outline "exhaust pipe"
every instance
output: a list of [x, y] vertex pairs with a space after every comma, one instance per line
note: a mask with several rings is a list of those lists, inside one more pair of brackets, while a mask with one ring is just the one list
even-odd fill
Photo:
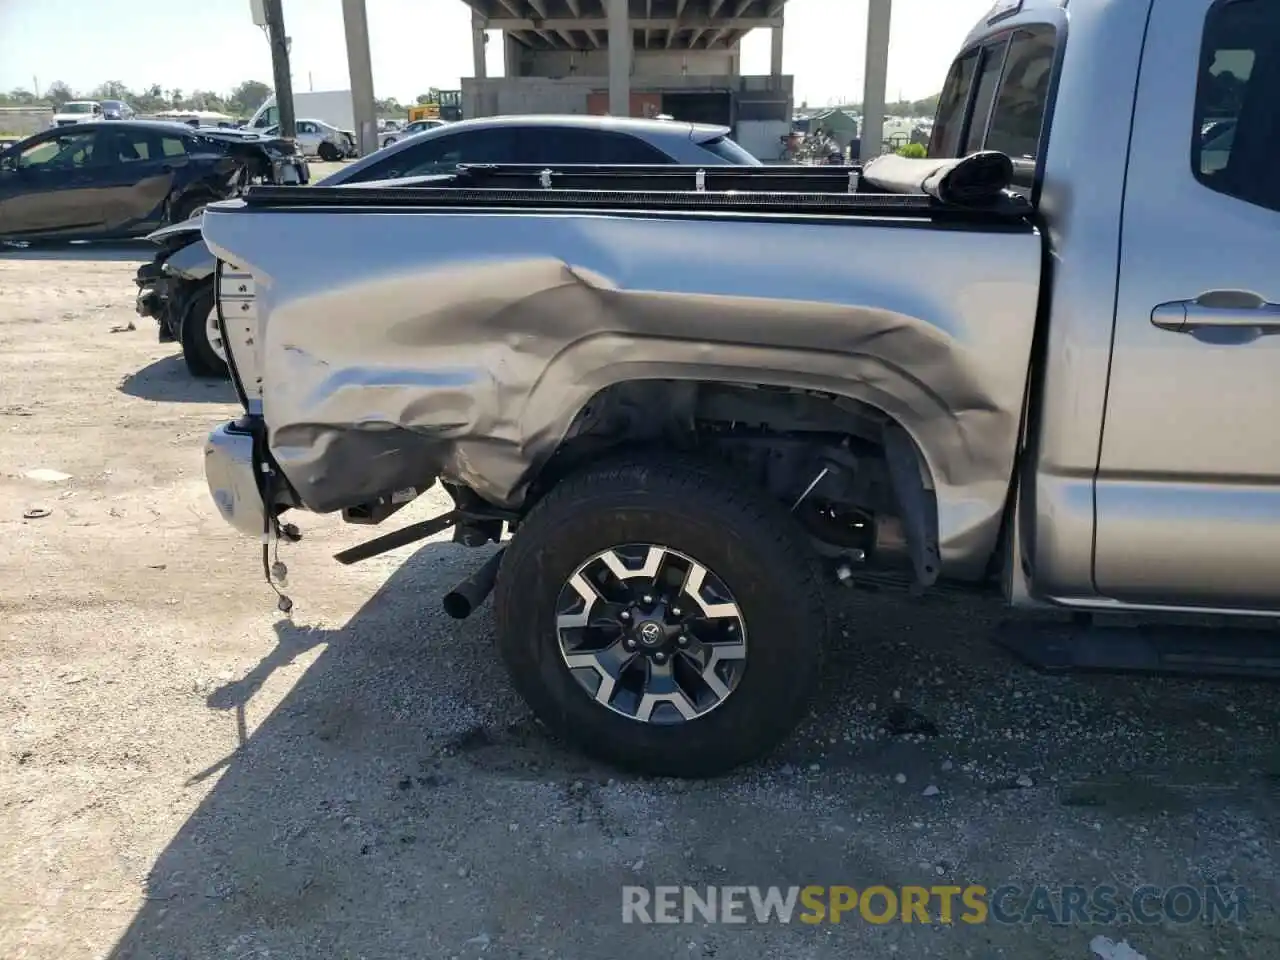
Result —
[[479, 569], [456, 585], [443, 599], [443, 609], [450, 617], [460, 620], [466, 618], [483, 603], [493, 589], [505, 549], [503, 547], [493, 554]]

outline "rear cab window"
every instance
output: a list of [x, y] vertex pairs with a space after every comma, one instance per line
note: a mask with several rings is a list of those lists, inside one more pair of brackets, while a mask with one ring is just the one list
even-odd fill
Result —
[[1031, 189], [1036, 185], [1042, 146], [1047, 140], [1053, 82], [1059, 51], [1059, 34], [1052, 24], [1009, 25], [962, 52], [951, 68], [941, 96], [927, 155], [942, 158], [962, 157], [986, 149], [1005, 153], [1014, 161], [1016, 186]]
[[732, 165], [759, 165], [760, 161], [753, 155], [735, 141], [724, 135], [698, 144], [702, 148], [726, 163]]

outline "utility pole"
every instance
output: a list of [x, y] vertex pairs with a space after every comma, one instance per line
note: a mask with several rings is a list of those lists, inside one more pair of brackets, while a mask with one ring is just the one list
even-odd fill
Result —
[[282, 9], [282, 0], [263, 0], [271, 51], [275, 94], [279, 116], [279, 135], [283, 138], [292, 139], [296, 137], [296, 124], [289, 58], [289, 46], [284, 24]]

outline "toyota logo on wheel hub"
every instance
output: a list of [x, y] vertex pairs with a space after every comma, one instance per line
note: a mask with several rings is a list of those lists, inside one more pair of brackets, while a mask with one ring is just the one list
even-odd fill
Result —
[[650, 620], [640, 626], [639, 631], [641, 641], [647, 646], [652, 646], [657, 644], [663, 639], [663, 632], [659, 624]]

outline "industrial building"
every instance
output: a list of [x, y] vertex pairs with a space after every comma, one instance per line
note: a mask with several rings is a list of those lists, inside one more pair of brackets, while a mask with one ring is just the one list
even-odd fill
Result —
[[[679, 120], [727, 125], [741, 144], [761, 159], [776, 158], [792, 121], [793, 78], [782, 74], [785, 0], [464, 0], [473, 12], [474, 77], [461, 79], [464, 117], [538, 113], [597, 114], [640, 117], [666, 115]], [[757, 27], [772, 30], [771, 72], [762, 76], [743, 76], [740, 69], [740, 40]], [[486, 64], [486, 30], [502, 31], [504, 76], [488, 78]]]

